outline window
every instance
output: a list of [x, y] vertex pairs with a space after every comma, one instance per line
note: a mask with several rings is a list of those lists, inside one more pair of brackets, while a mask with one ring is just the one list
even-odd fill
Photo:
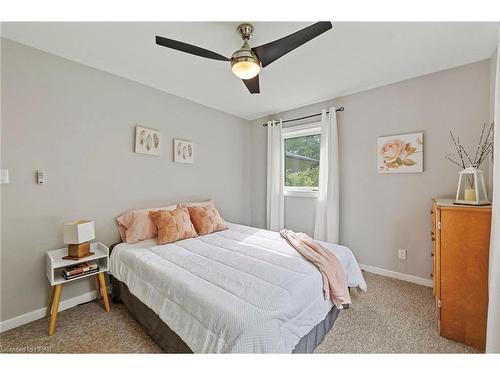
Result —
[[297, 196], [316, 197], [318, 192], [319, 180], [320, 151], [321, 135], [321, 130], [318, 123], [307, 125], [288, 128], [283, 129], [284, 169], [284, 194], [290, 196]]

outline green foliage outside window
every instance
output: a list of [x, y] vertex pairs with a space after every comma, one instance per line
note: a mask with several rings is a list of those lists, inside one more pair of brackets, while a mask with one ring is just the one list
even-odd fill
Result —
[[320, 134], [290, 138], [285, 140], [285, 186], [310, 187], [317, 187], [319, 182], [319, 170], [320, 148]]
[[294, 172], [287, 172], [285, 175], [285, 186], [300, 186], [313, 187], [317, 187], [319, 183], [319, 166], [313, 167], [306, 170]]

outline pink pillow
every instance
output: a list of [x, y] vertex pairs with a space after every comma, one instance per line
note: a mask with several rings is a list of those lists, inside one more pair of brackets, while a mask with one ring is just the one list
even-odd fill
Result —
[[[123, 225], [119, 223], [118, 224], [118, 230], [121, 238], [123, 242], [126, 242], [126, 234], [127, 228]], [[120, 218], [124, 216], [126, 215], [121, 215]], [[118, 222], [118, 219], [117, 220]]]
[[157, 211], [161, 210], [168, 211], [176, 209], [176, 204], [171, 206], [156, 208], [141, 209], [129, 211], [118, 217], [116, 220], [118, 224], [118, 230], [123, 241], [130, 244], [145, 240], [151, 239], [157, 237], [157, 228], [155, 224], [152, 220], [149, 214], [150, 211]]

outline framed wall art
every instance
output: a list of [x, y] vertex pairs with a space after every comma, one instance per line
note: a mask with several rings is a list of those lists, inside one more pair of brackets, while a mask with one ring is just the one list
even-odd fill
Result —
[[184, 163], [193, 164], [194, 162], [194, 146], [193, 142], [185, 140], [178, 139], [174, 139], [174, 162], [180, 163]]
[[404, 134], [389, 136], [379, 137], [377, 141], [377, 173], [416, 173], [423, 172], [423, 132], [417, 132], [415, 133]]
[[135, 141], [135, 152], [144, 154], [153, 155], [157, 156], [160, 155], [161, 143], [161, 136], [159, 130], [136, 126]]

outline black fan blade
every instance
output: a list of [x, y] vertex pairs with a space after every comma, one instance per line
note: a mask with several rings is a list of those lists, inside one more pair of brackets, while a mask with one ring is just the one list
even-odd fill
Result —
[[246, 80], [242, 79], [245, 85], [248, 89], [251, 94], [256, 94], [260, 93], [259, 80], [259, 75], [254, 76], [256, 77]]
[[156, 44], [173, 49], [198, 56], [216, 60], [225, 61], [229, 61], [231, 60], [219, 54], [206, 49], [178, 41], [166, 38], [160, 36], [156, 36]]
[[332, 22], [318, 22], [314, 24], [287, 36], [269, 43], [256, 47], [252, 48], [253, 51], [261, 61], [263, 68], [274, 61], [295, 49], [311, 40], [332, 28]]

